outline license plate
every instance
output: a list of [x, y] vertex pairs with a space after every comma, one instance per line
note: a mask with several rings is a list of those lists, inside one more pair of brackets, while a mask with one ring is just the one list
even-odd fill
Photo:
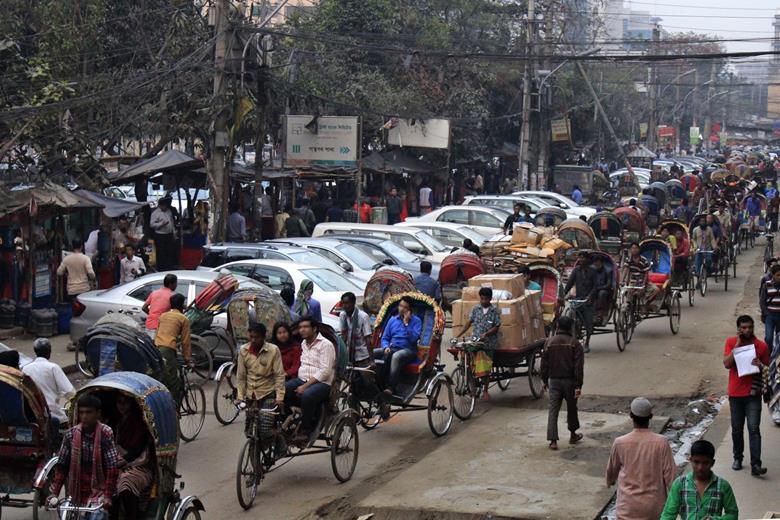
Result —
[[15, 432], [16, 436], [16, 441], [21, 442], [32, 442], [33, 438], [33, 432], [32, 428], [25, 428], [17, 427]]

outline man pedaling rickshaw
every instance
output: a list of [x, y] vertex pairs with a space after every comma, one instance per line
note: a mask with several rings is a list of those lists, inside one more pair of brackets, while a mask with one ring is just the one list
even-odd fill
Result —
[[708, 214], [706, 219], [700, 223], [698, 227], [694, 228], [692, 235], [693, 247], [695, 247], [694, 270], [698, 277], [701, 270], [702, 263], [705, 262], [709, 273], [712, 268], [713, 253], [718, 247], [718, 240], [715, 235], [713, 227], [714, 223], [714, 216]]
[[633, 242], [630, 246], [630, 255], [626, 265], [627, 277], [630, 286], [635, 287], [645, 287], [639, 296], [640, 305], [644, 305], [646, 309], [651, 306], [661, 292], [662, 289], [657, 285], [649, 280], [649, 274], [651, 267], [650, 263], [640, 254], [640, 247], [637, 242]]

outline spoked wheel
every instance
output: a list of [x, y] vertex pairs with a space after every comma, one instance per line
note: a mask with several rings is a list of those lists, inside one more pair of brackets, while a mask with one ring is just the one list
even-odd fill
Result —
[[[50, 481], [48, 478], [43, 487], [34, 491], [32, 509], [32, 516], [33, 520], [54, 520], [60, 518], [56, 509], [46, 510], [46, 500], [49, 494]], [[64, 488], [60, 493], [60, 498], [63, 498], [68, 494]], [[2, 518], [2, 511], [0, 506], [0, 518]], [[53, 477], [53, 471], [49, 476], [49, 478]]]
[[[79, 371], [83, 375], [89, 378], [93, 378], [97, 376], [97, 372], [95, 370], [91, 365], [88, 360], [85, 352], [81, 351], [81, 345], [76, 343], [75, 348], [75, 363]], [[0, 510], [0, 518], [2, 514]]]
[[[201, 515], [199, 510], [194, 506], [188, 506], [181, 515], [180, 520], [201, 520]], [[180, 519], [175, 519], [178, 520]]]
[[690, 273], [689, 271], [688, 287], [687, 287], [689, 307], [693, 307], [695, 302], [696, 286], [696, 278], [691, 271]]
[[498, 370], [500, 379], [496, 382], [501, 391], [506, 391], [510, 384], [515, 372], [515, 367], [499, 367]]
[[625, 316], [624, 320], [625, 332], [625, 342], [627, 346], [632, 340], [637, 325], [636, 306], [634, 302], [628, 299], [624, 308]]
[[331, 457], [332, 469], [335, 477], [341, 482], [345, 482], [351, 479], [357, 463], [359, 448], [358, 433], [354, 418], [352, 417], [343, 417], [336, 425], [331, 443]]
[[194, 366], [192, 372], [196, 377], [196, 382], [202, 383], [208, 380], [212, 377], [213, 369], [213, 361], [211, 353], [208, 348], [208, 344], [198, 336], [193, 336], [191, 342], [191, 353]]
[[620, 352], [624, 351], [626, 347], [626, 333], [625, 312], [622, 304], [615, 310], [614, 327], [616, 338], [617, 347]]
[[213, 406], [216, 418], [220, 424], [225, 425], [232, 424], [237, 418], [239, 414], [239, 409], [234, 403], [237, 396], [237, 391], [232, 378], [233, 374], [232, 370], [225, 370], [218, 381], [213, 394]]
[[737, 275], [737, 266], [736, 255], [732, 260], [731, 265], [732, 263], [732, 277], [736, 279]]
[[453, 383], [454, 391], [453, 411], [460, 420], [468, 420], [474, 412], [476, 401], [476, 397], [473, 387], [469, 382], [464, 365], [458, 365], [453, 371], [451, 375]]
[[672, 294], [671, 300], [668, 307], [668, 311], [670, 323], [670, 328], [672, 333], [676, 335], [679, 331], [681, 318], [681, 296], [677, 291]]
[[702, 297], [705, 297], [707, 292], [708, 278], [708, 273], [706, 265], [702, 263], [701, 270], [699, 276], [699, 290]]
[[428, 398], [428, 417], [429, 427], [435, 436], [443, 436], [448, 432], [452, 424], [453, 416], [453, 392], [451, 384], [445, 379], [440, 379], [435, 382], [431, 392]]
[[527, 355], [528, 377], [529, 385], [532, 395], [536, 399], [540, 399], [544, 392], [544, 388], [541, 373], [541, 349], [539, 349], [534, 352]]
[[263, 477], [263, 470], [261, 461], [259, 459], [259, 448], [255, 449], [253, 447], [255, 440], [250, 438], [246, 440], [239, 457], [236, 474], [236, 487], [238, 502], [244, 510], [248, 510], [252, 505], [257, 495], [257, 490]]
[[198, 435], [202, 429], [205, 419], [205, 394], [201, 386], [196, 384], [191, 384], [186, 386], [185, 391], [180, 408], [179, 424], [180, 434], [182, 439], [187, 442], [194, 440]]
[[724, 291], [728, 291], [729, 268], [728, 262], [727, 262], [725, 266], [723, 271], [724, 287]]
[[369, 431], [377, 427], [381, 423], [382, 419], [380, 414], [381, 408], [381, 403], [376, 398], [367, 403], [361, 403], [359, 408], [360, 418], [360, 424], [365, 430]]

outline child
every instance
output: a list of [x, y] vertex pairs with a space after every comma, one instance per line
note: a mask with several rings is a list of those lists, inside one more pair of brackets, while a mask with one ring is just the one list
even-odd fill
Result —
[[[498, 346], [498, 338], [497, 334], [501, 324], [500, 315], [497, 308], [491, 304], [492, 296], [492, 289], [487, 287], [482, 287], [479, 291], [480, 305], [474, 307], [460, 334], [456, 338], [460, 337], [473, 326], [473, 336], [484, 345], [480, 350], [484, 351], [492, 361], [494, 351]], [[490, 400], [490, 396], [488, 390], [490, 374], [489, 368], [486, 375], [482, 376], [483, 380], [484, 392], [482, 398], [484, 400]]]
[[732, 489], [728, 482], [712, 472], [712, 468], [714, 464], [715, 447], [708, 441], [700, 440], [693, 443], [690, 453], [689, 460], [692, 471], [686, 475], [682, 475], [675, 480], [671, 488], [660, 520], [675, 520], [679, 516], [685, 520], [710, 520], [716, 518], [720, 520], [738, 520], [739, 513], [737, 503]]

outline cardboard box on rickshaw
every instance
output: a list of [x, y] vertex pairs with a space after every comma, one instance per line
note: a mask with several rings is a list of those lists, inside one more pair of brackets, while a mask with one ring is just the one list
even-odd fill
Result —
[[462, 295], [462, 299], [472, 299], [479, 302], [478, 292], [481, 287], [488, 287], [494, 290], [504, 290], [510, 293], [513, 298], [518, 298], [523, 296], [525, 292], [526, 281], [523, 275], [517, 274], [486, 274], [473, 277], [469, 280], [469, 292]]

